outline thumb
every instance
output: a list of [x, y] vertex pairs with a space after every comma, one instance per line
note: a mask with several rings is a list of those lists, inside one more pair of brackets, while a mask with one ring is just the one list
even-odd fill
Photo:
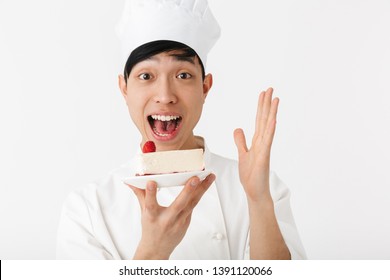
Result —
[[240, 155], [243, 153], [248, 152], [248, 149], [246, 143], [245, 135], [242, 129], [241, 128], [234, 130], [234, 140], [238, 150], [238, 154]]

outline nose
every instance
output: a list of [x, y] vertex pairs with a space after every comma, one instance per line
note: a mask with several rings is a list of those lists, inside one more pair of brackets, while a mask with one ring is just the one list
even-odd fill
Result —
[[158, 83], [156, 85], [155, 91], [154, 100], [156, 103], [167, 104], [173, 104], [177, 103], [177, 98], [174, 85], [173, 84], [169, 79], [160, 79]]

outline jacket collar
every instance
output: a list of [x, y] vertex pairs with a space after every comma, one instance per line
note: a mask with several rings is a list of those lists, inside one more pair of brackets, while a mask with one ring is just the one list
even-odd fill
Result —
[[211, 157], [210, 151], [203, 137], [197, 136], [195, 136], [197, 140], [198, 142], [199, 140], [199, 146], [203, 148], [204, 152], [204, 160], [205, 168], [206, 170], [210, 168], [210, 162], [211, 164], [210, 155]]

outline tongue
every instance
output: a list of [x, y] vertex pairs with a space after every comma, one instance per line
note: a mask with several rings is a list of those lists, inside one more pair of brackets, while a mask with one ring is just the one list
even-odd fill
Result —
[[175, 130], [176, 126], [176, 122], [174, 121], [163, 121], [155, 120], [154, 123], [154, 125], [157, 131], [162, 134], [170, 134]]

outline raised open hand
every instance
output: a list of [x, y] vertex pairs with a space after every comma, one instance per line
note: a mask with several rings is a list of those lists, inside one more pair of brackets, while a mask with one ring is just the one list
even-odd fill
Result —
[[269, 182], [270, 162], [270, 156], [271, 148], [276, 127], [276, 118], [279, 101], [279, 99], [277, 98], [272, 99], [273, 89], [269, 88], [267, 91], [263, 92], [259, 95], [257, 112], [255, 133], [253, 137], [250, 149], [247, 148], [245, 136], [242, 129], [236, 129], [234, 132], [234, 139], [238, 150], [239, 172], [240, 180], [245, 190], [248, 200], [257, 201], [263, 198], [270, 198]]

